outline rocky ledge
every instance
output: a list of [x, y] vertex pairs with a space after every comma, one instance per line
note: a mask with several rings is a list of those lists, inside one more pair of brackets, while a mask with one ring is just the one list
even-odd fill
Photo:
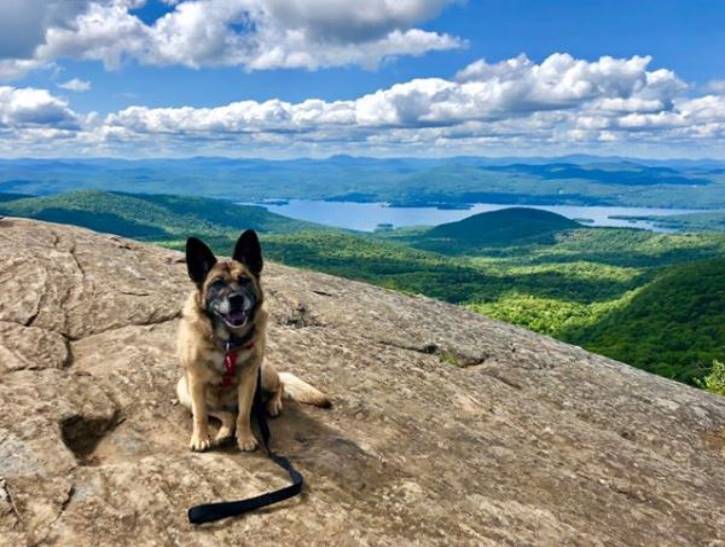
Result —
[[260, 453], [242, 454], [231, 448], [200, 454], [187, 450], [191, 419], [173, 398], [179, 371], [173, 343], [180, 307], [189, 288], [182, 254], [86, 230], [18, 219], [0, 219], [0, 543], [6, 545], [163, 545], [286, 544], [369, 545], [436, 544], [724, 545], [725, 532], [725, 400], [634, 369], [565, 344], [425, 298], [414, 298], [340, 278], [269, 264], [264, 277], [272, 319], [268, 357], [282, 370], [291, 370], [332, 395], [335, 408], [325, 410], [290, 404], [272, 426], [274, 447], [292, 459], [308, 480], [303, 497], [244, 517], [195, 528], [186, 523], [185, 509], [200, 502], [247, 497], [285, 484], [285, 475]]

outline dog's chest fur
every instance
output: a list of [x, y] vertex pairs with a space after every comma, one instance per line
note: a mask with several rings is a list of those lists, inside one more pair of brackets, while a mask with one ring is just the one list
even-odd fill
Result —
[[[225, 354], [217, 345], [216, 340], [224, 340], [228, 338], [228, 333], [217, 333], [207, 316], [199, 308], [196, 293], [191, 293], [184, 307], [178, 335], [178, 349], [181, 362], [188, 374], [206, 385], [206, 399], [210, 407], [225, 407], [234, 405], [238, 396], [238, 388], [244, 370], [261, 363], [261, 356], [264, 352], [267, 312], [262, 306], [254, 317], [254, 345], [248, 348], [242, 347], [238, 349], [234, 377], [228, 386], [223, 385], [226, 369], [224, 364]], [[238, 337], [242, 337], [244, 333], [234, 333]]]
[[[226, 372], [224, 361], [225, 361], [225, 354], [220, 351], [213, 351], [208, 353], [207, 354], [207, 358], [206, 365], [211, 371], [216, 373], [220, 376], [220, 380]], [[246, 349], [240, 348], [237, 352], [237, 356], [235, 366], [237, 376], [238, 376], [243, 367], [252, 362], [252, 358], [254, 353], [254, 347]]]
[[200, 376], [206, 378], [207, 387], [205, 393], [207, 404], [213, 408], [230, 408], [236, 405], [242, 370], [255, 362], [254, 356], [255, 348], [238, 351], [235, 369], [235, 374], [229, 385], [225, 386], [223, 384], [226, 370], [224, 364], [224, 353], [217, 350], [206, 352], [201, 367], [204, 371]]

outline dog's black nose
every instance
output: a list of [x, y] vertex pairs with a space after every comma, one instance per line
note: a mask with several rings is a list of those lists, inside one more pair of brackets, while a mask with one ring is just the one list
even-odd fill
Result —
[[242, 309], [244, 305], [244, 296], [239, 294], [234, 294], [229, 297], [229, 304], [232, 309]]

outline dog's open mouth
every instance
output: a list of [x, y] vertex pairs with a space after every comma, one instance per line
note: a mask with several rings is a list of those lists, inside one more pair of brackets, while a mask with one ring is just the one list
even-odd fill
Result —
[[221, 316], [224, 321], [229, 327], [236, 328], [243, 326], [247, 320], [247, 315], [244, 311], [240, 310], [233, 310], [226, 314], [221, 314]]

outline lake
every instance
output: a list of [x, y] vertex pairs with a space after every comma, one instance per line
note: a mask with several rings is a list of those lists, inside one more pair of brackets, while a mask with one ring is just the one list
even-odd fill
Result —
[[[270, 211], [295, 219], [304, 220], [330, 226], [362, 231], [373, 231], [381, 224], [389, 224], [398, 227], [424, 225], [431, 226], [459, 220], [477, 213], [492, 211], [509, 207], [519, 207], [523, 205], [480, 203], [472, 205], [470, 209], [440, 209], [433, 207], [390, 207], [383, 203], [336, 202], [319, 200], [304, 200], [294, 199], [287, 202], [259, 203]], [[592, 226], [631, 227], [663, 232], [672, 231], [656, 227], [650, 221], [617, 219], [611, 216], [669, 215], [699, 212], [692, 209], [672, 209], [648, 208], [592, 206], [525, 205], [525, 207], [541, 209], [557, 213], [574, 220], [590, 219], [583, 225]]]

